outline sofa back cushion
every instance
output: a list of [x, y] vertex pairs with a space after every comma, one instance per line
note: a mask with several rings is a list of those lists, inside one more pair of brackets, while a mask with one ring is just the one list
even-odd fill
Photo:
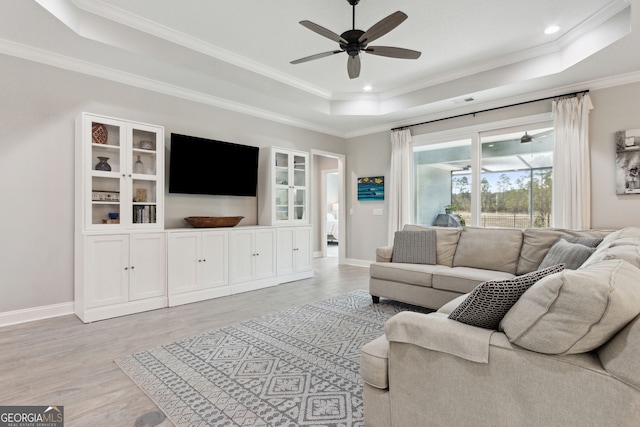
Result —
[[601, 239], [608, 235], [611, 231], [587, 230], [570, 230], [547, 228], [530, 228], [523, 231], [523, 239], [522, 246], [517, 268], [517, 274], [520, 275], [528, 273], [537, 269], [551, 247], [557, 242], [559, 238], [564, 236], [592, 238]]
[[468, 267], [500, 271], [516, 274], [518, 261], [522, 244], [523, 235], [521, 230], [513, 229], [470, 227], [464, 227], [460, 236], [453, 260], [453, 267]]
[[529, 350], [549, 354], [563, 354], [582, 353], [594, 350], [607, 342], [640, 313], [640, 286], [638, 285], [639, 269], [623, 260], [612, 259], [598, 262], [587, 267], [576, 270], [565, 270], [560, 273], [543, 278], [527, 290], [503, 318], [500, 326], [511, 342]]
[[607, 236], [592, 255], [582, 266], [585, 267], [603, 260], [612, 259], [623, 259], [640, 268], [640, 228], [636, 227], [629, 227], [614, 232]]
[[638, 316], [607, 343], [598, 349], [598, 354], [605, 370], [615, 377], [640, 390], [640, 348], [640, 316]]
[[426, 226], [420, 225], [408, 224], [403, 227], [403, 230], [409, 231], [432, 230], [436, 230], [436, 264], [452, 267], [453, 259], [461, 232], [461, 229], [457, 228], [439, 227]]

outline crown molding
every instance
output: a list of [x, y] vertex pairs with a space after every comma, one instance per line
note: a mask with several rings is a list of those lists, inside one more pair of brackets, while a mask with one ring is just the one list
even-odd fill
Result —
[[321, 126], [311, 122], [301, 120], [277, 113], [180, 87], [126, 72], [88, 62], [4, 39], [0, 39], [0, 53], [47, 65], [104, 79], [151, 91], [232, 111], [275, 122], [334, 136], [345, 138], [345, 132], [332, 128]]
[[93, 14], [117, 23], [154, 36], [242, 68], [271, 79], [304, 91], [327, 100], [331, 99], [333, 95], [331, 91], [328, 91], [291, 76], [229, 51], [220, 48], [195, 37], [159, 24], [144, 17], [128, 12], [99, 0], [68, 0], [84, 12]]

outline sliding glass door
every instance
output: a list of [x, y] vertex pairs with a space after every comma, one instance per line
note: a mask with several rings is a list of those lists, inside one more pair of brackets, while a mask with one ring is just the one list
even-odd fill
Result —
[[[551, 202], [554, 134], [550, 122], [480, 132], [470, 134], [468, 138], [458, 138], [448, 141], [414, 146], [414, 223], [427, 225], [456, 225], [456, 221], [463, 225], [518, 228], [537, 227], [548, 227], [551, 222]], [[444, 215], [454, 218], [446, 224]]]

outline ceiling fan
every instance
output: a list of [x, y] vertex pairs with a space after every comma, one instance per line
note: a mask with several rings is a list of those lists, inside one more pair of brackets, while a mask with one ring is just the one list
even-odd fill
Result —
[[325, 57], [344, 52], [348, 54], [347, 70], [350, 79], [359, 77], [361, 67], [360, 52], [381, 56], [404, 59], [418, 59], [422, 52], [403, 48], [383, 46], [369, 46], [368, 44], [391, 31], [408, 17], [405, 13], [398, 11], [379, 21], [366, 31], [355, 29], [355, 7], [360, 0], [347, 0], [353, 9], [352, 28], [339, 35], [321, 26], [307, 20], [300, 21], [301, 25], [339, 44], [339, 49], [313, 55], [292, 61], [291, 64], [297, 64]]

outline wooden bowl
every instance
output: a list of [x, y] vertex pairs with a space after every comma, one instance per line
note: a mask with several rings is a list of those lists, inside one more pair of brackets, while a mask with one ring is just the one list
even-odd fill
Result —
[[211, 228], [228, 227], [232, 227], [238, 224], [244, 217], [242, 216], [216, 217], [193, 216], [191, 217], [184, 218], [188, 223], [194, 227], [199, 228]]

